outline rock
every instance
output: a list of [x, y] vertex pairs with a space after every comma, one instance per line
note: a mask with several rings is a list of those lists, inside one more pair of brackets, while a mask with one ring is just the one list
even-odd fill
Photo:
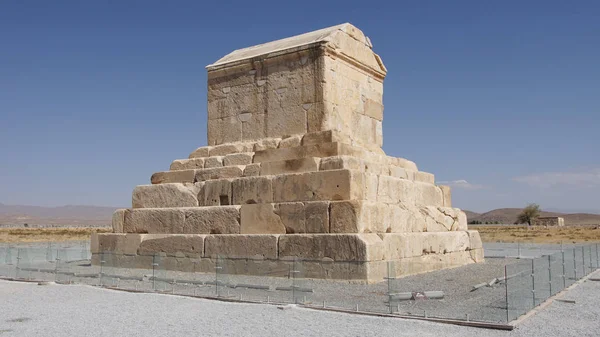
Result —
[[241, 225], [240, 234], [286, 234], [286, 229], [279, 215], [276, 214], [273, 204], [246, 204], [241, 206]]

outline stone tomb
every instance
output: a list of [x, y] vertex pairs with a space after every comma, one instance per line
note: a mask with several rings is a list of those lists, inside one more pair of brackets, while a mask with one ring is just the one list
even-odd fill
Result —
[[150, 267], [148, 257], [155, 253], [166, 255], [167, 268], [184, 271], [213, 272], [216, 256], [227, 258], [227, 272], [258, 275], [282, 269], [287, 277], [289, 260], [302, 259], [306, 277], [380, 282], [387, 275], [386, 261], [396, 261], [396, 275], [411, 274], [483, 261], [483, 251], [478, 232], [468, 230], [466, 215], [452, 206], [449, 186], [435, 186], [433, 174], [419, 171], [415, 163], [406, 159], [386, 156], [382, 149], [383, 85], [386, 69], [380, 57], [373, 52], [370, 40], [357, 28], [347, 23], [289, 38], [234, 51], [208, 67], [208, 145], [194, 150], [188, 158], [172, 161], [169, 171], [153, 173], [150, 185], [137, 186], [133, 192], [132, 208], [119, 210], [113, 216], [114, 233], [94, 235], [92, 239], [93, 263], [99, 263], [99, 252], [119, 253], [121, 266]]

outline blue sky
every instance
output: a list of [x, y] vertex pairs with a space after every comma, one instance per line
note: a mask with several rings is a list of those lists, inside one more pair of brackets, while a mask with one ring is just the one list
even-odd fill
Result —
[[520, 207], [535, 201], [546, 209], [600, 211], [597, 193], [600, 183], [600, 1], [388, 1], [313, 1], [292, 2], [270, 1], [18, 1], [4, 0], [0, 5], [0, 203], [54, 206], [69, 204], [129, 206], [133, 186], [148, 183], [152, 172], [166, 170], [173, 159], [184, 158], [198, 146], [206, 145], [206, 66], [232, 50], [350, 21], [367, 34], [389, 70], [384, 87], [384, 150], [389, 154], [415, 160], [421, 169], [436, 174], [436, 180], [453, 185], [454, 206], [481, 212], [498, 207]]

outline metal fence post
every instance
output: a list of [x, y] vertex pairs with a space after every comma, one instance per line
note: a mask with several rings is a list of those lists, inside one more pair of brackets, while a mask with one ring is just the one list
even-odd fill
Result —
[[532, 293], [533, 307], [535, 307], [536, 306], [535, 301], [535, 277], [534, 260], [536, 259], [532, 259], [531, 268], [532, 289]]
[[588, 274], [586, 274], [585, 259], [585, 255], [584, 246], [581, 247], [582, 255], [582, 261], [583, 273], [582, 277], [584, 277], [584, 276]]
[[551, 255], [548, 255], [548, 267], [549, 285], [549, 290], [550, 298], [552, 295], [552, 277], [551, 268], [552, 270], [551, 261]]
[[505, 282], [505, 290], [506, 308], [507, 323], [509, 323], [510, 322], [509, 307], [508, 285], [508, 280], [507, 265], [505, 265], [504, 270], [505, 278], [504, 276]]
[[574, 280], [577, 280], [577, 269], [576, 252], [576, 248], [573, 248], [573, 255], [574, 271]]
[[561, 249], [562, 261], [562, 273], [563, 285], [563, 289], [566, 288], [566, 276], [565, 265], [565, 261], [564, 250]]
[[597, 261], [596, 267], [599, 268], [600, 268], [600, 257], [598, 249], [598, 243], [596, 243], [596, 256], [597, 258], [596, 263]]

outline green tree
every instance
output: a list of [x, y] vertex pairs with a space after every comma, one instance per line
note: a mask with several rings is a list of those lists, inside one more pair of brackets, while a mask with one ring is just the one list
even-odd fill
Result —
[[532, 222], [540, 216], [540, 206], [534, 203], [530, 204], [522, 210], [520, 214], [518, 215], [517, 220], [518, 223], [527, 223], [530, 227], [532, 224]]

